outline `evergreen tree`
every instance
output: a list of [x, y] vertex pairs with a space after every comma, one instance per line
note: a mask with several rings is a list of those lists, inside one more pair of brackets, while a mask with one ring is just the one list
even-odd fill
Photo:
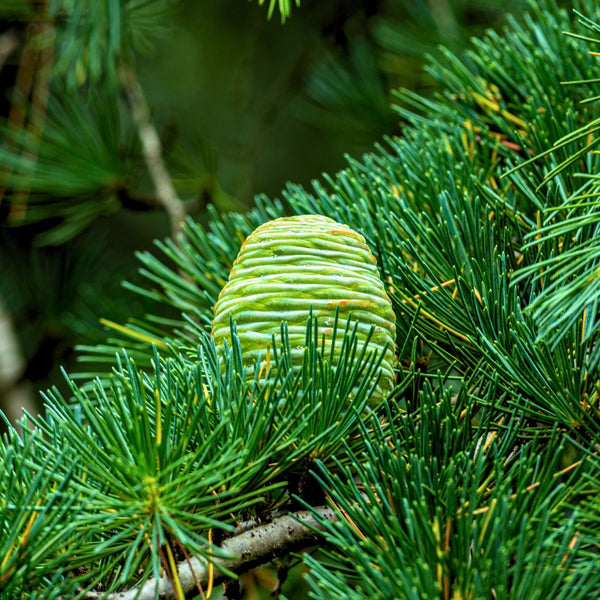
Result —
[[[208, 598], [222, 581], [229, 597], [236, 597], [238, 576], [254, 566], [281, 557], [279, 597], [285, 597], [284, 578], [299, 550], [313, 548], [301, 556], [313, 598], [564, 598], [585, 600], [599, 596], [600, 396], [600, 235], [597, 137], [600, 121], [595, 95], [600, 26], [597, 2], [582, 0], [573, 14], [546, 0], [499, 33], [487, 32], [464, 57], [444, 50], [428, 66], [443, 91], [433, 99], [407, 91], [398, 92], [395, 109], [405, 123], [402, 136], [385, 139], [375, 151], [307, 188], [289, 184], [278, 199], [259, 197], [249, 213], [211, 211], [206, 227], [183, 215], [187, 211], [168, 177], [141, 89], [130, 66], [129, 43], [146, 35], [147, 12], [162, 3], [122, 3], [49, 3], [66, 14], [97, 10], [96, 25], [70, 38], [69, 24], [89, 21], [58, 20], [66, 39], [55, 62], [71, 75], [93, 81], [116, 82], [126, 90], [158, 201], [171, 217], [173, 236], [157, 244], [158, 253], [139, 253], [144, 283], [124, 285], [154, 308], [123, 323], [106, 320], [112, 339], [80, 349], [90, 369], [67, 378], [71, 392], [47, 391], [43, 415], [26, 417], [20, 432], [10, 424], [0, 443], [0, 598]], [[313, 316], [307, 318], [301, 368], [291, 368], [295, 354], [284, 322], [269, 359], [247, 364], [242, 333], [218, 348], [210, 334], [214, 305], [244, 240], [259, 225], [285, 215], [322, 214], [361, 232], [374, 255], [394, 309], [397, 363], [391, 393], [371, 403], [382, 358], [353, 329], [334, 322], [332, 334], [345, 341], [336, 362], [322, 341]], [[96, 122], [94, 106], [119, 106], [105, 97], [90, 95], [89, 114], [76, 114], [60, 93], [44, 131], [37, 131], [34, 104], [25, 133], [8, 137], [1, 155], [10, 210], [18, 212], [25, 186], [28, 206], [61, 218], [49, 236], [69, 236], [115, 202], [114, 176], [124, 166], [99, 160], [123, 134], [118, 113]], [[45, 178], [58, 151], [72, 158], [63, 186], [49, 203]], [[62, 115], [81, 124], [75, 136], [60, 128]], [[73, 178], [74, 169], [92, 167], [96, 177]], [[302, 286], [285, 290], [291, 308]], [[291, 3], [279, 2], [283, 16]]]

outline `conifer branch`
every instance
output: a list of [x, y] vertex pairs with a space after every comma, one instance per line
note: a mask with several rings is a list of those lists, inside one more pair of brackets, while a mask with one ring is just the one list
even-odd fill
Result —
[[186, 214], [186, 209], [184, 204], [178, 196], [164, 162], [160, 138], [150, 118], [150, 113], [143, 89], [134, 71], [129, 67], [123, 67], [121, 71], [121, 78], [131, 107], [133, 118], [137, 127], [142, 146], [142, 150], [145, 162], [155, 187], [157, 199], [169, 216], [171, 231], [174, 238], [180, 232], [182, 224]]
[[[213, 583], [218, 583], [228, 578], [227, 571], [242, 572], [290, 552], [314, 545], [319, 541], [320, 536], [315, 530], [322, 528], [312, 513], [318, 513], [320, 517], [332, 521], [336, 520], [334, 510], [326, 505], [307, 511], [299, 511], [278, 517], [269, 523], [254, 527], [224, 541], [219, 549], [224, 553], [232, 557], [227, 559], [215, 557], [210, 564], [206, 558], [195, 556], [178, 564], [177, 572], [185, 597], [197, 595], [197, 585], [205, 586], [209, 582], [211, 564], [213, 571]], [[163, 576], [158, 580], [150, 578], [141, 586], [125, 591], [107, 595], [101, 592], [89, 592], [84, 596], [84, 600], [94, 600], [102, 598], [106, 600], [155, 600], [157, 591], [160, 598], [165, 600], [178, 599], [169, 577]]]

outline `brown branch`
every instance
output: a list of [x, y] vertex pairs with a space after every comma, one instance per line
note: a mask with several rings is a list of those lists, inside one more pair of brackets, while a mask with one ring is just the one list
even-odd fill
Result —
[[33, 45], [31, 40], [38, 33], [39, 23], [36, 21], [32, 21], [27, 25], [26, 32], [26, 38], [19, 62], [12, 95], [12, 101], [8, 117], [7, 128], [12, 131], [17, 131], [23, 127], [26, 115], [26, 105], [29, 99], [34, 79], [36, 60], [36, 50]]
[[[6, 127], [8, 131], [13, 133], [23, 129], [29, 138], [36, 141], [41, 137], [46, 114], [54, 54], [54, 24], [46, 19], [46, 2], [40, 2], [38, 8], [38, 18], [28, 23], [25, 44], [20, 60], [13, 91], [13, 98]], [[16, 224], [23, 221], [26, 213], [29, 191], [26, 187], [17, 191], [10, 204], [9, 221]], [[0, 184], [0, 203], [7, 190], [5, 184]], [[0, 173], [0, 179], [5, 179], [9, 171], [4, 167]], [[30, 157], [33, 161], [37, 158], [35, 151]], [[15, 146], [14, 141], [7, 144]], [[28, 112], [28, 101], [30, 108]]]
[[[12, 100], [6, 127], [8, 132], [15, 133], [24, 127], [26, 115], [26, 106], [30, 96], [35, 74], [36, 52], [31, 41], [37, 32], [38, 24], [35, 20], [27, 25], [25, 43], [20, 57], [12, 94]], [[0, 204], [4, 198], [7, 188], [5, 183], [9, 171], [9, 167], [3, 166], [0, 170]], [[14, 206], [10, 207], [9, 220], [16, 220]], [[14, 141], [9, 138], [8, 145], [14, 148], [15, 154], [19, 151]]]
[[[216, 557], [212, 559], [214, 583], [219, 583], [229, 578], [225, 571], [240, 573], [278, 557], [316, 544], [320, 539], [320, 535], [314, 529], [321, 529], [312, 511], [300, 511], [274, 519], [269, 523], [252, 528], [224, 541], [219, 548], [230, 557], [226, 559]], [[101, 598], [105, 600], [154, 600], [157, 596], [164, 600], [178, 600], [168, 577], [164, 576], [158, 580], [151, 578], [142, 585], [122, 592], [107, 594], [99, 592], [89, 592], [83, 596], [84, 600], [95, 600]], [[180, 583], [187, 598], [198, 594], [197, 584], [206, 585], [209, 578], [209, 563], [205, 557], [195, 556], [190, 559], [179, 563], [177, 569]], [[332, 521], [337, 520], [333, 508], [322, 506], [312, 509], [322, 517]]]
[[[26, 129], [26, 134], [29, 138], [38, 142], [41, 138], [46, 117], [54, 55], [54, 25], [50, 22], [39, 21], [37, 29], [36, 41], [40, 47], [37, 52], [36, 61], [36, 70], [30, 100], [31, 109]], [[30, 191], [27, 186], [17, 191], [12, 201], [10, 213], [12, 220], [18, 223], [24, 220], [27, 208]], [[37, 150], [30, 153], [30, 159], [37, 160]]]
[[142, 146], [142, 151], [144, 159], [156, 191], [157, 199], [169, 216], [171, 231], [174, 238], [181, 231], [181, 227], [186, 214], [186, 207], [177, 194], [165, 165], [162, 154], [162, 145], [158, 134], [150, 118], [150, 113], [143, 89], [133, 70], [128, 66], [121, 68], [121, 79], [130, 104], [134, 121], [136, 125]]

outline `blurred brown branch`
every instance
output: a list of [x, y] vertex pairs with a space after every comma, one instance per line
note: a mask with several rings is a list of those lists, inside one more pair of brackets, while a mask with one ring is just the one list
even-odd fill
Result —
[[[26, 135], [36, 138], [41, 136], [46, 115], [54, 53], [54, 24], [46, 18], [46, 4], [40, 1], [36, 19], [30, 22], [27, 27], [25, 44], [20, 58], [7, 125], [8, 131], [15, 132], [26, 127]], [[20, 223], [26, 213], [29, 189], [19, 189], [10, 203], [9, 220], [14, 223]], [[6, 186], [0, 183], [0, 203], [6, 192]], [[0, 46], [0, 65], [12, 50], [11, 48], [4, 58]], [[3, 169], [0, 179], [7, 175], [6, 169]], [[10, 48], [10, 39], [5, 44]], [[31, 110], [26, 110], [29, 101]]]

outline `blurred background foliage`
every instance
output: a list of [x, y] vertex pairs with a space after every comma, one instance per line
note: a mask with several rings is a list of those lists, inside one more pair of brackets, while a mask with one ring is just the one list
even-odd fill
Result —
[[122, 291], [121, 280], [136, 280], [135, 251], [150, 247], [153, 239], [170, 235], [169, 219], [153, 197], [153, 185], [144, 166], [136, 129], [119, 81], [119, 65], [130, 65], [141, 82], [176, 190], [195, 219], [206, 220], [209, 203], [221, 212], [250, 206], [257, 192], [276, 196], [288, 180], [304, 185], [324, 172], [332, 172], [346, 165], [345, 154], [360, 156], [385, 135], [401, 134], [401, 124], [391, 108], [392, 90], [405, 87], [426, 95], [435, 94], [436, 85], [425, 69], [427, 54], [440, 56], [439, 44], [459, 51], [486, 28], [501, 28], [509, 11], [518, 16], [528, 3], [521, 0], [305, 0], [284, 19], [273, 4], [235, 0], [174, 1], [170, 0], [51, 0], [44, 2], [5, 0], [0, 5], [0, 220], [0, 406], [14, 416], [18, 405], [30, 405], [38, 390], [61, 382], [60, 365], [73, 370], [76, 343], [92, 343], [104, 337], [99, 317], [122, 323], [131, 315], [144, 315], [143, 299]]

